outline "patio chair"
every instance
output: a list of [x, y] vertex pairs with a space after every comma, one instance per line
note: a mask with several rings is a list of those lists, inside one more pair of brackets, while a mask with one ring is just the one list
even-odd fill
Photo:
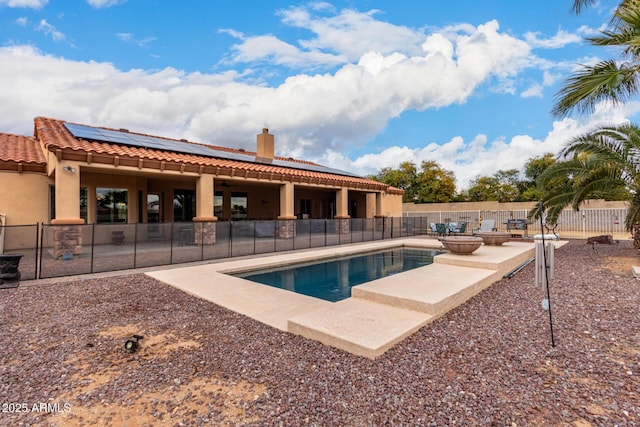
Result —
[[454, 234], [459, 227], [459, 226], [458, 222], [449, 222], [448, 225], [448, 234]]
[[[460, 223], [450, 223], [450, 227], [449, 230], [450, 234], [464, 234], [466, 230], [467, 222], [464, 222]], [[455, 224], [453, 227], [451, 225]]]
[[495, 220], [490, 220], [486, 219], [481, 222], [480, 228], [475, 231], [479, 232], [492, 231], [497, 231], [497, 228], [495, 228]]
[[[528, 236], [528, 225], [526, 219], [507, 219], [507, 231], [511, 233], [513, 237], [524, 237]], [[519, 233], [522, 232], [522, 234]]]
[[435, 223], [429, 223], [430, 230], [432, 234], [438, 234], [438, 231]]
[[442, 236], [446, 236], [448, 234], [447, 231], [447, 226], [443, 223], [437, 223], [436, 226], [436, 230], [438, 237]]

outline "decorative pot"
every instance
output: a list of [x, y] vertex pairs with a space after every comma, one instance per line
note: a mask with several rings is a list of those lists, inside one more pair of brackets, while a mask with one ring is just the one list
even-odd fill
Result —
[[125, 238], [124, 231], [112, 231], [112, 243], [116, 245], [120, 245], [124, 243]]
[[480, 247], [483, 243], [483, 239], [479, 237], [463, 236], [447, 236], [440, 240], [445, 248], [454, 254], [464, 255], [468, 255], [472, 253]]
[[0, 255], [0, 289], [18, 287], [21, 274], [19, 270], [19, 266], [20, 260], [24, 255]]
[[507, 232], [495, 231], [485, 231], [481, 232], [476, 232], [475, 236], [482, 238], [483, 242], [487, 245], [500, 246], [504, 243], [510, 240], [511, 234]]

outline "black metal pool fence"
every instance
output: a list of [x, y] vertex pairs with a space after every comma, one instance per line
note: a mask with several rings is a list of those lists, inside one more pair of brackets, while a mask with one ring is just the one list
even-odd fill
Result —
[[40, 279], [175, 264], [268, 253], [428, 234], [429, 226], [426, 218], [399, 218], [386, 217], [365, 219], [304, 219], [292, 220], [236, 221], [137, 224], [93, 224], [68, 226], [47, 224], [40, 224], [0, 227], [4, 244], [0, 253], [22, 255], [20, 264], [21, 280]]
[[[417, 216], [339, 219], [316, 219], [163, 223], [62, 225], [40, 224], [0, 227], [0, 254], [21, 254], [20, 271], [22, 280], [49, 278], [157, 266], [344, 244], [432, 234], [430, 223], [468, 222], [464, 234], [471, 234], [478, 229], [483, 219], [493, 219], [498, 230], [505, 231], [509, 218], [526, 218], [527, 211], [451, 211], [447, 212], [424, 212]], [[615, 238], [625, 238], [624, 221], [626, 209], [591, 209], [578, 212], [566, 209], [559, 218], [559, 231], [562, 237], [585, 238], [590, 235], [613, 234]]]

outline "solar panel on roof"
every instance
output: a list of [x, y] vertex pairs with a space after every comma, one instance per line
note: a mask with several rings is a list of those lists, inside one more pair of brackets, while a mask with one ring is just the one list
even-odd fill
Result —
[[319, 165], [302, 164], [297, 162], [275, 159], [270, 163], [274, 166], [278, 166], [282, 167], [299, 169], [317, 172], [328, 173], [355, 177], [359, 177], [358, 175], [348, 172], [340, 170]]
[[264, 163], [287, 168], [355, 177], [359, 176], [349, 172], [317, 165], [274, 159], [270, 161], [259, 160], [253, 155], [230, 152], [203, 145], [181, 141], [172, 140], [164, 138], [130, 133], [126, 131], [113, 130], [68, 123], [64, 122], [64, 126], [77, 138], [114, 143], [152, 149], [182, 153], [208, 157], [252, 163]]

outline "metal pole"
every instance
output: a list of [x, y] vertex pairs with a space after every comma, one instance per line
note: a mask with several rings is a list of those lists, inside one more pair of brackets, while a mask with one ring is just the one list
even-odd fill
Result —
[[43, 222], [42, 227], [42, 231], [40, 235], [40, 262], [38, 274], [38, 278], [41, 279], [42, 277], [42, 265], [43, 257], [42, 253], [43, 249], [44, 229], [45, 224]]
[[134, 226], [134, 263], [133, 267], [135, 270], [137, 263], [137, 238], [138, 234], [137, 233], [138, 223], [135, 223]]
[[35, 227], [36, 229], [35, 251], [35, 255], [34, 274], [34, 278], [35, 280], [38, 276], [38, 251], [39, 233], [40, 223], [38, 222]]
[[327, 244], [327, 220], [325, 217], [324, 222], [324, 245], [326, 248]]
[[94, 265], [94, 256], [95, 236], [95, 223], [93, 223], [92, 225], [92, 229], [91, 248], [91, 260], [90, 269], [91, 273], [93, 273]]
[[38, 221], [35, 226], [36, 230], [35, 250], [35, 254], [34, 275], [34, 279], [36, 279], [38, 274], [38, 251], [39, 231], [40, 224]]
[[229, 257], [233, 257], [233, 225], [232, 227], [233, 222], [230, 218], [229, 221]]
[[200, 232], [201, 236], [200, 240], [201, 246], [201, 261], [204, 260], [204, 245], [205, 233], [204, 235], [205, 228], [205, 224], [208, 224], [208, 222], [199, 222], [200, 228]]
[[549, 281], [549, 267], [547, 263], [547, 259], [545, 239], [544, 230], [543, 215], [543, 211], [544, 207], [541, 201], [539, 205], [540, 216], [540, 220], [542, 240], [543, 254], [543, 260], [545, 272], [546, 291], [549, 316], [550, 331], [551, 335], [552, 347], [555, 347], [555, 341], [553, 329], [552, 313], [551, 308], [550, 296]]
[[170, 233], [170, 264], [173, 264], [173, 234], [174, 222], [171, 222]]

